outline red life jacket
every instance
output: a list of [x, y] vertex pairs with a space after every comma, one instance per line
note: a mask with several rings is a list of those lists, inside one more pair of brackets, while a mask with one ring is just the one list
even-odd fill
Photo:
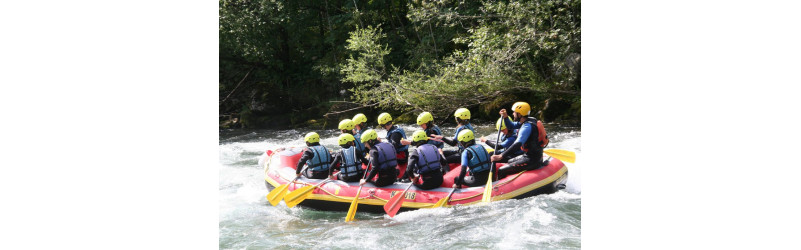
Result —
[[533, 130], [536, 126], [537, 136], [536, 141], [529, 137], [528, 140], [521, 145], [521, 149], [525, 152], [527, 152], [535, 146], [539, 146], [540, 148], [544, 148], [548, 145], [549, 141], [547, 138], [546, 132], [543, 125], [541, 121], [531, 117], [527, 117], [525, 123], [529, 123], [532, 127]]

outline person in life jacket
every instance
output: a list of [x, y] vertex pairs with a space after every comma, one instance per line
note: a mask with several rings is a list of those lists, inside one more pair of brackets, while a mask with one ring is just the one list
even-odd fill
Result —
[[[362, 135], [361, 140], [369, 150], [370, 162], [371, 167], [366, 179], [360, 179], [360, 185], [364, 185], [369, 179], [376, 187], [381, 187], [393, 184], [398, 176], [397, 161], [394, 147], [390, 144], [385, 142], [379, 142], [376, 131], [368, 128]], [[373, 182], [372, 180], [377, 174], [378, 176], [377, 180]]]
[[[458, 136], [459, 143], [465, 148], [461, 155], [461, 171], [459, 176], [454, 178], [454, 188], [461, 188], [462, 184], [472, 187], [485, 185], [488, 179], [491, 168], [490, 154], [487, 151], [482, 145], [476, 144], [473, 132], [469, 129], [465, 129], [460, 132]], [[465, 176], [466, 172], [470, 172], [470, 176]]]
[[[427, 112], [422, 112], [417, 118], [416, 122], [424, 131], [426, 135], [442, 135], [441, 131], [437, 126], [433, 124], [433, 117], [431, 113]], [[441, 149], [444, 147], [444, 143], [440, 141], [431, 140], [427, 140], [429, 144], [433, 145], [439, 149]]]
[[[504, 152], [509, 151], [513, 151], [506, 155], [510, 158], [504, 158], [495, 162], [500, 162], [505, 163], [510, 159], [517, 156], [524, 154], [525, 152], [516, 147], [512, 149], [511, 145], [516, 141], [517, 135], [515, 130], [511, 129], [506, 124], [511, 122], [501, 117], [496, 123], [496, 129], [501, 130], [500, 141], [497, 146], [500, 147], [493, 152], [494, 155], [498, 155]], [[494, 141], [481, 137], [480, 141], [487, 144], [491, 148], [495, 148], [496, 146]]]
[[328, 150], [323, 146], [319, 144], [319, 135], [315, 132], [308, 132], [304, 138], [307, 148], [303, 150], [303, 153], [296, 166], [296, 172], [297, 176], [301, 176], [301, 171], [304, 164], [308, 166], [303, 175], [311, 179], [325, 179], [328, 175], [329, 169], [332, 158]]
[[364, 171], [362, 168], [362, 163], [368, 163], [361, 151], [355, 147], [355, 140], [354, 136], [348, 133], [343, 133], [338, 138], [338, 144], [342, 147], [334, 157], [332, 161], [331, 166], [329, 169], [329, 178], [333, 178], [332, 172], [336, 169], [340, 170], [337, 176], [337, 179], [347, 182], [358, 182], [363, 175]]
[[393, 125], [392, 121], [392, 117], [387, 113], [381, 113], [378, 117], [378, 122], [379, 126], [383, 127], [387, 132], [386, 138], [388, 143], [392, 144], [396, 151], [396, 158], [399, 164], [403, 164], [407, 163], [408, 151], [409, 146], [402, 144], [402, 140], [407, 138], [404, 130], [396, 125]]
[[448, 163], [456, 163], [460, 162], [460, 156], [464, 149], [458, 141], [458, 136], [460, 132], [466, 129], [474, 133], [475, 131], [470, 123], [471, 114], [469, 110], [465, 108], [458, 108], [454, 114], [458, 126], [456, 129], [453, 139], [445, 138], [441, 135], [430, 134], [431, 137], [444, 142], [451, 146], [457, 146], [457, 149], [444, 149], [443, 153]]
[[531, 170], [540, 168], [544, 165], [542, 160], [543, 148], [547, 146], [548, 142], [547, 136], [541, 121], [529, 116], [531, 109], [529, 104], [525, 102], [516, 102], [512, 107], [514, 122], [510, 121], [504, 108], [500, 112], [502, 119], [506, 120], [510, 126], [508, 127], [518, 129], [518, 134], [517, 138], [510, 148], [519, 148], [526, 153], [511, 159], [511, 155], [515, 151], [508, 150], [500, 155], [492, 155], [492, 161], [498, 161], [504, 158], [510, 158], [507, 165], [498, 169], [499, 178], [514, 173], [525, 170]]
[[[447, 166], [447, 163], [437, 148], [437, 147], [432, 144], [428, 144], [428, 137], [426, 132], [422, 130], [418, 130], [413, 133], [412, 138], [412, 145], [416, 147], [410, 154], [409, 161], [406, 171], [408, 176], [413, 176], [413, 184], [420, 189], [427, 190], [439, 187], [443, 181], [443, 175], [442, 168]], [[422, 184], [417, 183], [418, 178], [422, 179]]]
[[367, 156], [367, 151], [364, 146], [360, 139], [361, 135], [365, 128], [365, 124], [367, 121], [367, 119], [365, 115], [361, 113], [357, 113], [352, 119], [353, 126], [353, 130], [352, 130], [355, 140], [355, 145], [357, 149], [358, 149], [366, 155], [363, 156]]

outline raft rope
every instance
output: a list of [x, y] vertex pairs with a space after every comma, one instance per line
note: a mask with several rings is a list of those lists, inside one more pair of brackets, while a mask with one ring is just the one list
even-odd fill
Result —
[[[323, 192], [332, 197], [346, 201], [352, 201], [353, 197], [344, 198], [344, 197], [336, 195], [331, 193], [325, 189], [320, 188], [319, 190], [323, 191]], [[510, 179], [493, 186], [495, 188], [505, 185], [511, 182], [516, 179], [526, 171], [521, 171]], [[467, 200], [483, 195], [483, 193], [478, 193], [471, 196], [458, 199], [451, 199], [450, 202], [458, 201]], [[388, 202], [388, 199], [383, 199], [377, 196], [376, 197], [374, 193], [370, 193], [369, 199], [370, 198], [376, 199], [384, 202]], [[266, 164], [265, 173], [266, 174], [270, 167], [270, 164], [274, 155], [270, 156]], [[289, 180], [279, 173], [278, 176], [282, 179], [289, 181]], [[363, 198], [359, 197], [360, 200], [367, 199], [367, 197]], [[436, 204], [432, 204], [431, 207], [432, 207]]]

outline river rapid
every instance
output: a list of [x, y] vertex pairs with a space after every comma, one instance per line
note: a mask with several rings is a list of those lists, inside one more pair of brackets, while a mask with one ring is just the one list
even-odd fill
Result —
[[[267, 192], [262, 169], [257, 165], [266, 150], [290, 146], [302, 147], [304, 134], [313, 130], [320, 134], [322, 145], [335, 150], [339, 148], [336, 137], [340, 134], [337, 130], [314, 130], [310, 128], [287, 130], [228, 130], [220, 132], [219, 153], [219, 248], [224, 249], [348, 249], [352, 248], [393, 249], [450, 249], [473, 248], [532, 249], [552, 248], [565, 249], [581, 249], [581, 128], [547, 124], [546, 129], [551, 142], [548, 148], [566, 149], [577, 153], [577, 163], [565, 163], [568, 167], [567, 188], [553, 194], [493, 202], [486, 206], [477, 206], [425, 209], [399, 213], [393, 219], [384, 214], [357, 213], [356, 222], [344, 223], [346, 212], [324, 212], [301, 207], [287, 208], [283, 202], [273, 208], [265, 198]], [[479, 136], [484, 136], [488, 139], [496, 139], [494, 124], [474, 125]], [[421, 128], [413, 124], [401, 126], [408, 135]], [[451, 137], [456, 129], [452, 126], [441, 127], [444, 135]], [[379, 137], [385, 137], [386, 131], [378, 129]]]

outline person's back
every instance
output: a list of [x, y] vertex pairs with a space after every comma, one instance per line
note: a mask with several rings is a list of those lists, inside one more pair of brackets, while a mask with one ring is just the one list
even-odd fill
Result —
[[319, 144], [319, 135], [314, 132], [310, 132], [303, 138], [308, 147], [304, 151], [296, 166], [296, 173], [299, 177], [301, 173], [303, 165], [306, 165], [306, 170], [302, 172], [305, 177], [312, 179], [322, 179], [327, 178], [332, 158], [328, 150], [323, 146]]
[[[471, 130], [465, 130], [459, 133], [459, 141], [465, 148], [465, 149], [461, 156], [461, 166], [462, 168], [459, 177], [454, 178], [454, 182], [458, 187], [463, 184], [471, 187], [486, 184], [491, 168], [490, 155], [483, 146], [475, 143], [474, 136]], [[465, 176], [466, 172], [470, 172], [471, 176]]]
[[371, 129], [366, 131], [361, 138], [362, 142], [371, 150], [369, 152], [371, 168], [366, 179], [360, 180], [360, 185], [362, 185], [368, 180], [370, 180], [378, 174], [378, 178], [373, 184], [379, 187], [390, 185], [394, 183], [398, 174], [397, 165], [397, 161], [394, 147], [391, 144], [383, 142], [378, 142], [377, 137], [377, 133]]
[[409, 164], [406, 170], [408, 176], [414, 176], [416, 173], [422, 180], [422, 184], [420, 184], [413, 182], [417, 188], [425, 190], [436, 188], [442, 184], [443, 180], [442, 167], [447, 164], [441, 156], [437, 148], [431, 144], [427, 144], [428, 138], [425, 131], [419, 130], [413, 134], [413, 145], [417, 147], [410, 155]]
[[[331, 168], [329, 170], [329, 176], [332, 177], [333, 170], [337, 168], [341, 171], [337, 174], [337, 179], [347, 182], [353, 182], [357, 181], [362, 177], [363, 171], [361, 167], [362, 163], [366, 161], [361, 153], [354, 145], [355, 138], [351, 135], [346, 133], [339, 136], [339, 144], [342, 148], [338, 152], [331, 164]], [[336, 163], [339, 163], [338, 168]]]

